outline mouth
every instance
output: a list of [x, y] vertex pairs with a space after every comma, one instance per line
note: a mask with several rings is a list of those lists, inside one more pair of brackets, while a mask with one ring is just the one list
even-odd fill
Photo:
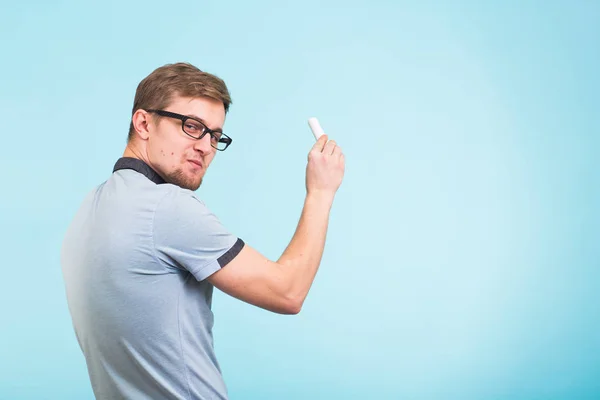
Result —
[[200, 168], [202, 167], [202, 163], [198, 160], [187, 160], [196, 167]]

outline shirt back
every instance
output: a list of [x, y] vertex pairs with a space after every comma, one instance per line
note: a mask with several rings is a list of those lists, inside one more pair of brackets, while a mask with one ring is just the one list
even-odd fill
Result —
[[205, 279], [235, 257], [244, 245], [243, 241], [227, 231], [194, 192], [166, 183], [141, 160], [124, 158], [119, 160], [111, 177], [88, 194], [66, 232], [61, 253], [61, 262], [69, 309], [77, 339], [85, 358], [94, 394], [100, 399], [227, 399], [227, 391], [214, 350], [212, 331], [214, 319], [211, 309], [213, 286]]

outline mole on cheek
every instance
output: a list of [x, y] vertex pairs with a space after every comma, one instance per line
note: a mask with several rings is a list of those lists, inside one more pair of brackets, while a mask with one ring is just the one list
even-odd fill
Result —
[[174, 152], [172, 152], [171, 155], [174, 155]]

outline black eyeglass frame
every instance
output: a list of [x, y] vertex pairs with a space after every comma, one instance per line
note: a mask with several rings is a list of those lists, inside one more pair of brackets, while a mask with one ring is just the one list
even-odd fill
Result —
[[[220, 149], [211, 143], [212, 147], [219, 151], [223, 151], [227, 149], [231, 144], [233, 140], [227, 135], [222, 132], [213, 131], [209, 128], [201, 121], [195, 118], [188, 116], [168, 111], [162, 110], [152, 109], [148, 109], [145, 111], [155, 113], [161, 116], [181, 120], [182, 124], [182, 129], [185, 134], [195, 139], [200, 140], [208, 133], [211, 137], [215, 138], [218, 142], [223, 143], [226, 145], [224, 149]], [[194, 136], [189, 133], [185, 131], [185, 124], [188, 119], [190, 119], [200, 124], [203, 128], [202, 132], [199, 137]], [[216, 136], [217, 132], [220, 136]]]

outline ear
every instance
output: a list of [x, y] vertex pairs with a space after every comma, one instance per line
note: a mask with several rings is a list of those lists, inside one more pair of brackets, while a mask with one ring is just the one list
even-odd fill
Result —
[[143, 140], [147, 140], [150, 134], [149, 127], [151, 123], [151, 117], [149, 113], [144, 110], [139, 109], [135, 111], [132, 117], [132, 122], [134, 129], [139, 137]]

